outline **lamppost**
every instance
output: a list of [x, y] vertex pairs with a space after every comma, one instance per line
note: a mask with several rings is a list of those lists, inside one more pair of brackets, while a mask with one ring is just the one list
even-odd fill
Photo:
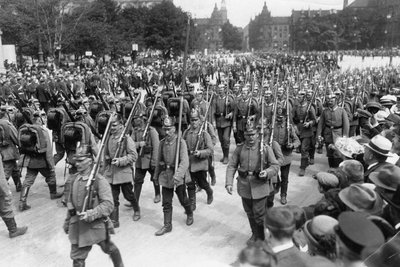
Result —
[[334, 24], [333, 27], [335, 30], [335, 50], [337, 56], [338, 54], [338, 37], [337, 28], [337, 24]]
[[2, 48], [2, 32], [0, 28], [0, 74], [2, 74], [6, 73], [6, 71], [4, 67], [3, 49]]
[[309, 37], [309, 32], [307, 28], [305, 32], [307, 37], [306, 40], [307, 53], [309, 50], [309, 40], [310, 42]]
[[392, 64], [392, 60], [393, 38], [393, 30], [392, 19], [392, 15], [393, 14], [389, 13], [386, 18], [387, 18], [387, 22], [388, 26], [386, 27], [390, 27], [390, 51], [389, 48], [388, 36], [387, 33], [388, 33], [387, 29], [385, 30], [386, 38], [387, 47], [390, 52], [389, 51], [390, 60], [389, 64], [391, 65]]

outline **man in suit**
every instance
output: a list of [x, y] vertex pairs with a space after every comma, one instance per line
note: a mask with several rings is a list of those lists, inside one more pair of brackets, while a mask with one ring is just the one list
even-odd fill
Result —
[[370, 182], [369, 177], [372, 173], [379, 173], [382, 168], [389, 165], [393, 164], [386, 162], [387, 158], [390, 156], [389, 153], [392, 147], [391, 141], [381, 135], [377, 135], [371, 139], [369, 143], [365, 147], [364, 157], [365, 167], [364, 178], [365, 182]]

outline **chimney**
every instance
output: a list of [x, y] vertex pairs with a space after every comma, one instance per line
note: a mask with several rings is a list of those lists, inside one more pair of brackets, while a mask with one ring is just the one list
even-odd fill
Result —
[[344, 0], [343, 3], [343, 11], [348, 5], [348, 0]]

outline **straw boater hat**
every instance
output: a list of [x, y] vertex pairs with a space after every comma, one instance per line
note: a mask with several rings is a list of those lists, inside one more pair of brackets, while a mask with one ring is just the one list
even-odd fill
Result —
[[390, 155], [390, 153], [389, 153], [392, 147], [392, 143], [386, 138], [380, 135], [377, 135], [371, 139], [369, 143], [365, 145], [367, 147], [376, 153], [380, 155], [389, 157]]

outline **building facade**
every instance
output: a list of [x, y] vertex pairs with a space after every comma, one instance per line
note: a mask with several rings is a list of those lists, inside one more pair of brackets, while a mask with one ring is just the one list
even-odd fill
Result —
[[151, 8], [151, 7], [164, 1], [174, 2], [172, 1], [174, 0], [116, 0], [122, 9], [123, 8], [133, 7], [137, 8], [140, 7], [144, 7]]
[[215, 51], [222, 49], [222, 26], [228, 21], [227, 14], [227, 10], [225, 0], [222, 0], [220, 9], [219, 10], [216, 3], [210, 18], [194, 18], [194, 21], [197, 33], [197, 50], [204, 51], [206, 48], [208, 52]]

